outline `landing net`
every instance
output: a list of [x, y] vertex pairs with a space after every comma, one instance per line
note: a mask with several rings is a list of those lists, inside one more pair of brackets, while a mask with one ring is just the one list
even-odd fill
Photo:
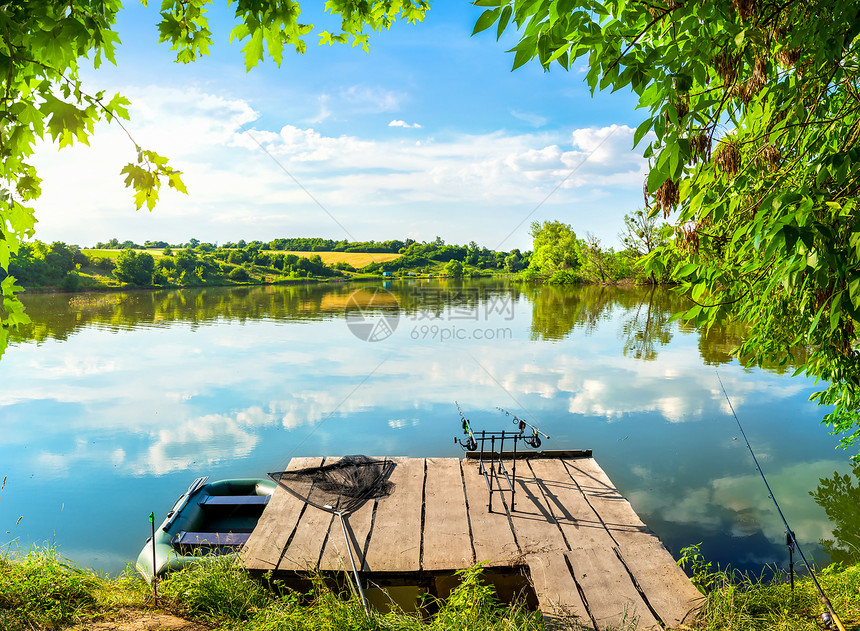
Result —
[[296, 497], [322, 510], [334, 513], [349, 513], [360, 507], [365, 501], [386, 496], [392, 492], [395, 485], [388, 480], [395, 466], [393, 461], [386, 459], [375, 459], [360, 455], [345, 456], [332, 464], [267, 474], [281, 487]]

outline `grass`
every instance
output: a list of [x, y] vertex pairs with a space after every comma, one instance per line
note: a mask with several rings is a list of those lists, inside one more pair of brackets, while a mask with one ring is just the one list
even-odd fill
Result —
[[423, 609], [436, 611], [432, 616], [404, 612], [396, 609], [387, 613], [373, 611], [367, 616], [360, 601], [347, 591], [338, 593], [319, 577], [314, 578], [309, 592], [302, 594], [288, 590], [266, 589], [240, 568], [226, 560], [194, 567], [172, 575], [163, 585], [163, 595], [180, 604], [186, 616], [207, 621], [224, 630], [240, 628], [244, 631], [281, 631], [390, 630], [439, 631], [453, 629], [468, 631], [537, 631], [543, 629], [542, 617], [539, 612], [528, 611], [519, 604], [505, 605], [498, 602], [493, 589], [482, 582], [480, 566], [461, 571], [461, 582], [444, 601], [424, 597]]
[[[812, 631], [824, 628], [822, 615], [826, 610], [815, 584], [809, 576], [795, 577], [793, 590], [788, 572], [776, 569], [767, 579], [726, 571], [712, 571], [712, 564], [704, 559], [699, 544], [681, 549], [680, 566], [688, 568], [693, 584], [707, 597], [695, 627], [707, 631]], [[820, 585], [846, 629], [860, 630], [860, 565], [843, 566], [837, 562], [815, 572]]]
[[[166, 611], [213, 631], [333, 631], [360, 630], [437, 631], [456, 629], [463, 631], [537, 631], [544, 628], [540, 613], [497, 602], [493, 589], [484, 584], [480, 566], [461, 571], [459, 585], [445, 601], [426, 596], [421, 603], [423, 614], [373, 611], [368, 619], [360, 602], [346, 591], [338, 592], [317, 576], [306, 594], [281, 588], [277, 580], [267, 582], [255, 579], [230, 560], [222, 558], [172, 574], [159, 583], [159, 605], [154, 604], [149, 586], [133, 571], [116, 578], [103, 577], [70, 563], [49, 547], [15, 559], [0, 554], [0, 628], [4, 631], [50, 631], [99, 621], [122, 620], [122, 630], [143, 631], [146, 614]], [[809, 577], [798, 578], [793, 592], [782, 574], [765, 580], [737, 576], [726, 572], [699, 573], [696, 580], [705, 579], [709, 589], [700, 617], [683, 629], [734, 631], [811, 631], [821, 629], [822, 604]], [[847, 630], [860, 630], [860, 565], [846, 567], [836, 564], [819, 571], [819, 579]]]
[[[121, 249], [108, 249], [82, 248], [81, 252], [91, 259], [95, 257], [103, 258], [116, 259], [123, 250]], [[147, 248], [145, 249], [135, 249], [135, 252], [147, 252], [151, 254], [155, 260], [163, 256], [163, 248]]]
[[[826, 610], [810, 577], [796, 578], [794, 591], [790, 586], [787, 573], [778, 573], [767, 580], [734, 576], [722, 573], [709, 593], [698, 628], [709, 631], [820, 631], [823, 627], [821, 614]], [[816, 572], [822, 588], [846, 629], [860, 629], [860, 564], [845, 568], [838, 564], [834, 564]]]
[[[350, 252], [313, 252], [291, 251], [284, 251], [283, 254], [292, 254], [300, 257], [309, 258], [318, 254], [325, 264], [330, 266], [337, 263], [344, 262], [349, 264], [358, 269], [362, 268], [371, 263], [393, 261], [403, 255], [396, 253], [372, 253]], [[276, 253], [279, 251], [266, 251], [272, 253]]]
[[[309, 593], [300, 593], [280, 588], [278, 581], [265, 582], [252, 577], [233, 561], [223, 557], [173, 573], [159, 583], [159, 602], [156, 608], [149, 587], [133, 570], [117, 578], [102, 577], [60, 558], [54, 549], [44, 549], [13, 560], [7, 555], [0, 556], [0, 628], [4, 631], [49, 631], [101, 621], [121, 620], [123, 629], [144, 631], [144, 615], [157, 610], [193, 620], [214, 631], [336, 631], [359, 630], [439, 631], [450, 629], [466, 631], [538, 631], [544, 628], [540, 613], [528, 611], [519, 605], [505, 605], [497, 602], [493, 590], [482, 583], [480, 567], [463, 570], [461, 583], [444, 602], [425, 597], [424, 605], [436, 611], [432, 616], [395, 611], [387, 613], [373, 612], [367, 617], [360, 601], [347, 592], [337, 592], [319, 577], [314, 578]], [[133, 623], [136, 617], [142, 618], [139, 627]]]
[[54, 548], [32, 552], [21, 558], [13, 560], [6, 555], [0, 556], [0, 629], [7, 631], [27, 631], [57, 628], [103, 617], [106, 613], [143, 605], [146, 599], [145, 582], [127, 574], [115, 579], [107, 580], [60, 557]]

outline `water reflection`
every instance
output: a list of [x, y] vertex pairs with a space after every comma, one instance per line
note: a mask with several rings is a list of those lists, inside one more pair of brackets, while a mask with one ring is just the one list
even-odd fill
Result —
[[668, 344], [672, 338], [672, 327], [669, 321], [672, 315], [683, 307], [683, 301], [676, 296], [672, 301], [673, 294], [652, 287], [647, 292], [647, 297], [628, 307], [622, 330], [624, 337], [624, 346], [623, 351], [625, 356], [648, 361], [656, 359], [658, 348]]
[[[116, 559], [136, 555], [146, 526], [137, 519], [163, 509], [194, 476], [246, 477], [285, 465], [291, 456], [360, 453], [373, 455], [460, 456], [452, 441], [459, 423], [454, 402], [459, 401], [477, 428], [496, 429], [510, 421], [495, 409], [499, 405], [533, 421], [553, 438], [546, 448], [593, 448], [600, 463], [642, 516], [676, 554], [681, 546], [705, 540], [704, 552], [717, 561], [754, 569], [761, 562], [782, 562], [781, 525], [773, 518], [745, 451], [734, 438], [736, 429], [714, 371], [715, 364], [758, 454], [792, 515], [788, 518], [802, 544], [832, 538], [825, 513], [807, 494], [817, 479], [842, 466], [832, 451], [836, 441], [819, 427], [820, 411], [806, 400], [813, 386], [775, 370], [741, 369], [728, 352], [743, 331], [713, 329], [706, 335], [667, 319], [681, 305], [678, 295], [651, 288], [535, 287], [504, 281], [474, 282], [393, 282], [388, 288], [399, 308], [399, 324], [390, 336], [371, 343], [354, 336], [344, 315], [357, 289], [376, 297], [378, 286], [337, 284], [24, 297], [35, 325], [18, 334], [0, 364], [0, 433], [0, 474], [10, 476], [0, 507], [0, 530], [24, 541], [55, 540], [63, 549], [88, 550], [90, 532], [80, 524], [97, 520], [114, 525], [99, 557], [76, 559], [112, 571]], [[352, 303], [371, 315], [392, 305], [353, 298]]]
[[820, 543], [833, 561], [847, 564], [860, 562], [860, 463], [853, 463], [851, 474], [835, 471], [829, 478], [821, 478], [816, 489], [810, 493], [818, 505], [822, 507], [833, 524], [832, 534], [828, 533], [820, 539]]

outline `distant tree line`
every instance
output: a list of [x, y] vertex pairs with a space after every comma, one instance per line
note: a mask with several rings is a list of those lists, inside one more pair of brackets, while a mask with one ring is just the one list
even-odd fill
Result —
[[667, 225], [661, 225], [644, 211], [639, 210], [624, 216], [624, 230], [618, 235], [625, 248], [616, 251], [613, 247], [604, 247], [598, 238], [587, 232], [585, 238], [578, 237], [570, 225], [557, 221], [532, 222], [530, 231], [533, 241], [533, 251], [523, 272], [524, 279], [540, 280], [554, 284], [562, 284], [582, 282], [609, 284], [625, 280], [653, 284], [670, 282], [669, 273], [658, 279], [653, 272], [646, 272], [642, 263], [649, 254], [667, 241], [670, 231]]
[[[485, 273], [489, 270], [517, 272], [528, 267], [530, 253], [493, 251], [472, 242], [464, 246], [447, 244], [439, 237], [427, 244], [414, 241], [351, 242], [309, 238], [227, 243], [220, 246], [191, 239], [187, 243], [172, 245], [164, 241], [146, 241], [142, 244], [115, 239], [95, 244], [98, 250], [121, 250], [118, 254], [106, 252], [82, 252], [79, 246], [56, 242], [50, 245], [37, 241], [24, 244], [10, 263], [9, 273], [25, 287], [57, 287], [69, 290], [80, 289], [82, 282], [87, 286], [99, 285], [99, 281], [86, 276], [101, 275], [135, 286], [194, 286], [296, 279], [321, 279], [343, 277], [348, 273], [382, 274], [433, 271], [455, 277]], [[293, 251], [317, 251], [397, 253], [402, 255], [391, 261], [374, 263], [357, 269], [345, 261], [326, 266], [319, 254], [304, 257], [289, 253]], [[153, 256], [152, 248], [162, 250]]]
[[446, 244], [439, 236], [433, 242], [425, 243], [412, 241], [398, 251], [403, 256], [391, 261], [370, 264], [361, 270], [365, 272], [394, 272], [413, 269], [429, 268], [441, 263], [459, 262], [460, 266], [445, 266], [445, 272], [452, 276], [460, 276], [465, 274], [471, 265], [472, 271], [483, 270], [499, 270], [513, 273], [524, 269], [528, 264], [529, 253], [523, 254], [517, 249], [507, 252], [494, 251], [484, 247], [480, 247], [473, 241], [465, 246]]
[[[350, 252], [373, 253], [397, 253], [403, 248], [415, 242], [410, 239], [403, 241], [399, 240], [351, 242], [346, 240], [337, 241], [332, 239], [297, 237], [299, 238], [277, 238], [267, 242], [257, 240], [249, 242], [244, 240], [226, 242], [219, 247], [228, 249], [243, 249], [249, 246], [264, 250], [310, 252]], [[98, 249], [123, 249], [127, 248], [138, 249], [161, 249], [165, 247], [180, 248], [190, 247], [195, 249], [202, 245], [214, 249], [220, 246], [216, 244], [201, 243], [198, 239], [193, 238], [184, 243], [170, 244], [164, 241], [145, 241], [142, 245], [129, 240], [124, 241], [114, 238], [106, 242], [98, 242], [94, 247]]]
[[240, 249], [232, 249], [224, 247], [213, 248], [208, 244], [198, 244], [196, 248], [188, 247], [176, 251], [167, 245], [157, 259], [147, 252], [140, 252], [127, 247], [117, 257], [114, 276], [121, 281], [141, 286], [153, 285], [166, 286], [196, 286], [230, 281], [239, 283], [248, 282], [259, 276], [270, 276], [289, 279], [314, 278], [329, 278], [343, 275], [341, 271], [324, 264], [318, 254], [307, 258], [292, 254], [272, 253], [261, 250], [258, 246], [250, 246]]
[[11, 257], [7, 271], [0, 269], [0, 279], [11, 276], [24, 286], [35, 287], [59, 287], [73, 291], [79, 287], [80, 279], [76, 269], [89, 264], [89, 260], [76, 245], [68, 245], [62, 242], [55, 242], [49, 245], [38, 240], [21, 244], [17, 253]]

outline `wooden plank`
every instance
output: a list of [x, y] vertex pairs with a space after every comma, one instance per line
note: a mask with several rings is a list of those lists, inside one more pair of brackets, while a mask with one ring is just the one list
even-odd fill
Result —
[[508, 565], [516, 559], [520, 551], [513, 534], [503, 503], [497, 493], [494, 500], [494, 513], [488, 513], [488, 489], [483, 475], [478, 471], [477, 463], [465, 460], [461, 463], [470, 522], [472, 527], [472, 541], [477, 562], [485, 561], [487, 566], [500, 565]]
[[653, 534], [634, 511], [629, 503], [615, 487], [594, 459], [563, 460], [572, 479], [574, 479], [594, 509], [601, 517], [607, 530], [616, 541], [620, 543], [619, 538], [628, 540], [633, 536], [644, 534]]
[[594, 627], [563, 553], [531, 555], [528, 559], [529, 574], [547, 629], [580, 629], [593, 631]]
[[579, 548], [565, 553], [572, 567], [574, 578], [581, 588], [585, 596], [585, 604], [598, 629], [613, 628], [662, 629], [637, 590], [620, 560], [611, 550], [601, 549]]
[[459, 460], [454, 458], [428, 458], [425, 487], [422, 569], [430, 571], [460, 569], [473, 565], [475, 561], [471, 543], [470, 532], [465, 496]]
[[364, 561], [363, 571], [384, 572], [388, 571], [413, 572], [420, 570], [422, 495], [425, 464], [424, 459], [395, 457], [396, 465], [389, 480], [395, 484], [393, 491], [389, 496], [380, 498], [377, 504], [371, 535]]
[[[336, 519], [333, 514], [308, 504], [295, 529], [294, 535], [288, 546], [284, 551], [277, 568], [280, 571], [311, 571], [317, 569], [323, 547], [326, 541], [330, 529], [333, 525], [339, 529], [339, 524], [334, 523]], [[340, 458], [328, 458], [320, 464], [335, 462]], [[339, 535], [339, 531], [333, 534]]]
[[604, 549], [610, 551], [616, 544], [576, 483], [570, 476], [566, 467], [560, 460], [538, 460], [529, 463], [533, 476], [540, 479], [548, 507], [563, 533], [570, 548], [584, 547]]
[[592, 459], [564, 461], [567, 468], [606, 525], [606, 529], [617, 543], [621, 558], [651, 606], [663, 622], [670, 627], [675, 627], [683, 621], [689, 622], [690, 618], [703, 603], [703, 597], [695, 588], [660, 541], [641, 520], [626, 499], [619, 493], [600, 466]]
[[[241, 554], [245, 567], [249, 570], [269, 571], [277, 567], [287, 541], [295, 528], [305, 503], [278, 486], [272, 496]], [[320, 465], [323, 459], [318, 457], [297, 457], [290, 461], [287, 471]]]
[[[518, 466], [514, 483], [516, 490], [514, 509], [510, 514], [511, 522], [522, 555], [567, 550], [567, 544], [547, 502], [539, 480], [535, 478], [526, 461]], [[509, 469], [511, 476], [513, 471]], [[505, 494], [506, 499], [510, 496]]]

